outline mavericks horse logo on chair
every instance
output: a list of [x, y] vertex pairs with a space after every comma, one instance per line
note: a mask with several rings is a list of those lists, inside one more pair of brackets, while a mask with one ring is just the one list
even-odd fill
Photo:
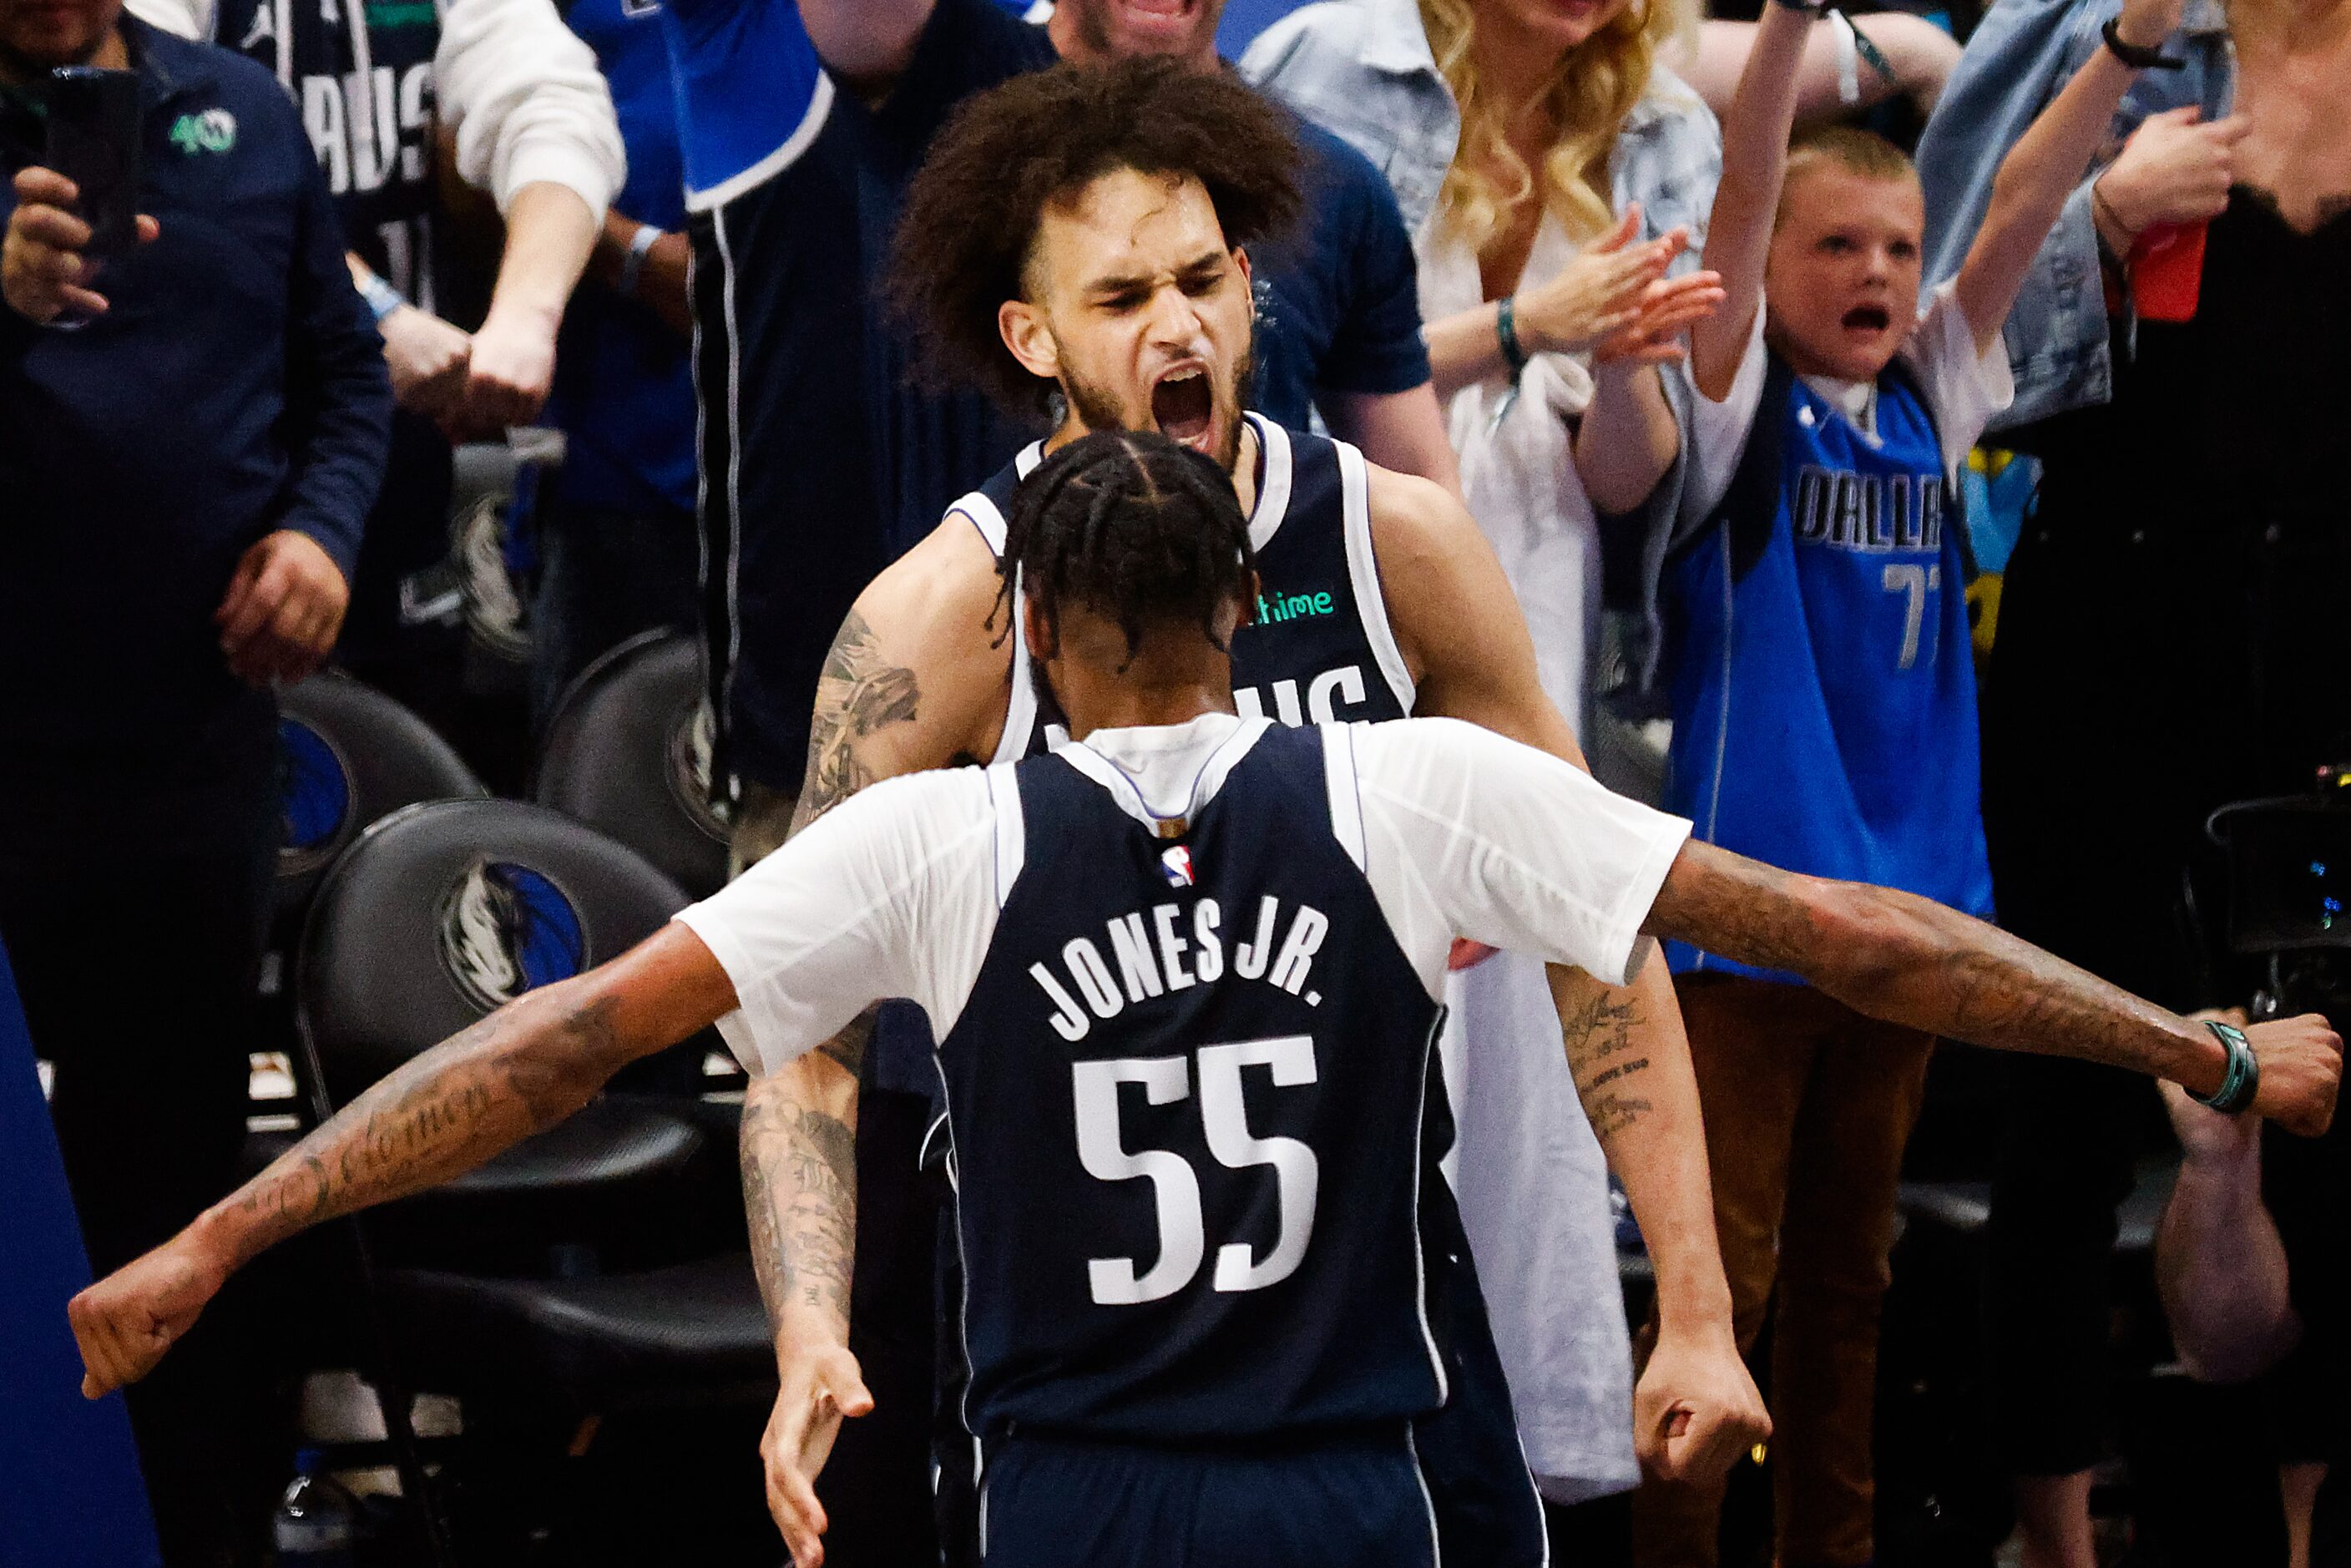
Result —
[[584, 967], [584, 929], [570, 897], [543, 873], [513, 862], [481, 861], [474, 862], [444, 893], [438, 910], [439, 950], [445, 971], [468, 1000], [487, 1012], [535, 988], [572, 977]]

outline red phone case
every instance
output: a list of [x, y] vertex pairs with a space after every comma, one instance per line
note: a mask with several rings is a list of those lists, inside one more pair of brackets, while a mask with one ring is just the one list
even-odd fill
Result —
[[2184, 322], [2194, 319], [2199, 302], [2207, 227], [2206, 224], [2151, 225], [2133, 245], [2127, 269], [2137, 312], [2142, 319], [2167, 322]]

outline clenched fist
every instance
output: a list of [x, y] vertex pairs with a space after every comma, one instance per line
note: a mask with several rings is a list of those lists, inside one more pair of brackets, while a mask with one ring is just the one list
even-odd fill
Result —
[[1727, 1327], [1699, 1336], [1662, 1332], [1635, 1389], [1635, 1450], [1644, 1470], [1669, 1482], [1711, 1482], [1720, 1479], [1738, 1458], [1771, 1435], [1771, 1418]]
[[2258, 1061], [2260, 1078], [2252, 1110], [2302, 1136], [2315, 1136], [2325, 1132], [2333, 1118], [2342, 1071], [2342, 1041], [2326, 1019], [2315, 1013], [2254, 1025], [2244, 1031]]
[[79, 1292], [68, 1305], [68, 1318], [86, 1367], [81, 1392], [92, 1400], [143, 1377], [188, 1331], [226, 1278], [227, 1269], [183, 1233]]

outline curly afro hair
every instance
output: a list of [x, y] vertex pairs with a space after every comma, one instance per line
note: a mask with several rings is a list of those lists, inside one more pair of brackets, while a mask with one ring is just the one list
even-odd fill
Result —
[[892, 316], [917, 346], [915, 370], [935, 389], [977, 385], [1016, 409], [1034, 410], [1052, 386], [1024, 369], [1001, 342], [997, 318], [1004, 301], [1023, 297], [1023, 273], [1044, 212], [1113, 170], [1189, 176], [1204, 185], [1229, 245], [1243, 246], [1277, 235], [1295, 221], [1301, 206], [1299, 144], [1287, 113], [1227, 72], [1191, 70], [1164, 57], [1146, 57], [1106, 65], [1063, 64], [1019, 77], [964, 102], [942, 129], [907, 192], [888, 267], [887, 299]]

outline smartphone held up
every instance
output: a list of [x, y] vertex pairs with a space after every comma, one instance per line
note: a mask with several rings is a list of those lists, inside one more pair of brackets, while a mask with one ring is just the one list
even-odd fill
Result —
[[131, 71], [81, 66], [53, 68], [48, 83], [45, 164], [74, 183], [78, 193], [74, 212], [93, 232], [84, 252], [95, 259], [126, 253], [138, 243], [137, 214], [141, 178], [139, 78]]

